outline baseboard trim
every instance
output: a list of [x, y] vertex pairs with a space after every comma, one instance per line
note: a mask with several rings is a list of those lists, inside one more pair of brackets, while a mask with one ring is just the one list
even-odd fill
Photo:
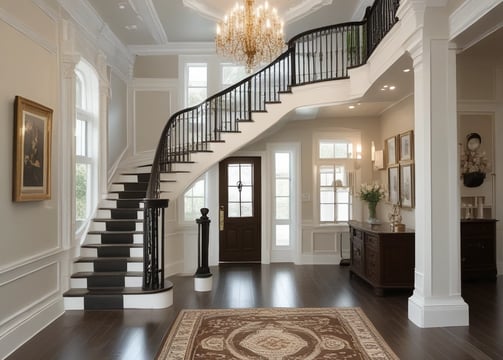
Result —
[[409, 298], [408, 307], [408, 314], [409, 320], [419, 327], [423, 328], [438, 327], [463, 326], [469, 326], [469, 310], [468, 306], [460, 296], [455, 296], [439, 298], [425, 298], [415, 294]]
[[4, 359], [42, 330], [64, 313], [63, 297], [57, 297], [59, 298], [49, 303], [34, 314], [24, 320], [5, 330], [0, 336], [0, 358]]

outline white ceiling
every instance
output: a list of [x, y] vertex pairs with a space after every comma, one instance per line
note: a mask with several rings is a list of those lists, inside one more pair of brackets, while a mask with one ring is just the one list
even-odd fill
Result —
[[[89, 3], [124, 45], [134, 54], [176, 53], [177, 49], [183, 49], [187, 53], [193, 53], [201, 49], [214, 52], [214, 41], [216, 21], [235, 5], [236, 0], [83, 0]], [[297, 120], [321, 118], [375, 116], [381, 113], [391, 105], [413, 93], [413, 71], [404, 74], [403, 69], [412, 68], [410, 57], [404, 56], [389, 68], [364, 96], [353, 104], [336, 105], [307, 109], [297, 109], [286, 116], [284, 120]], [[269, 0], [270, 5], [277, 8], [285, 23], [286, 40], [304, 31], [317, 27], [362, 19], [366, 7], [372, 4], [374, 0]], [[503, 51], [503, 31], [501, 27], [501, 15], [503, 15], [503, 3], [499, 8], [500, 12], [493, 12], [481, 24], [476, 24], [455, 39], [460, 51], [465, 50], [465, 54], [478, 53], [488, 55]], [[395, 90], [381, 90], [385, 85], [395, 85]], [[485, 25], [491, 28], [482, 29], [476, 28]], [[354, 105], [355, 109], [350, 109], [348, 105]], [[264, 0], [256, 0], [258, 4]], [[460, 4], [457, 0], [452, 3]]]
[[[234, 5], [237, 0], [87, 0], [120, 40], [124, 44], [132, 49], [146, 49], [149, 45], [158, 50], [163, 46], [168, 46], [173, 43], [191, 43], [197, 45], [203, 43], [213, 43], [215, 34], [216, 22], [226, 14]], [[270, 7], [276, 7], [285, 24], [286, 40], [303, 31], [322, 26], [355, 20], [361, 20], [366, 6], [371, 4], [372, 0], [269, 0]], [[256, 0], [259, 5], [263, 0]]]

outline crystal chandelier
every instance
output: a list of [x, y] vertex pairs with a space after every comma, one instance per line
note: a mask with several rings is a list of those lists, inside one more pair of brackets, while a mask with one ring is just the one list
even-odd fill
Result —
[[270, 8], [267, 1], [262, 5], [255, 7], [254, 0], [243, 0], [244, 4], [236, 4], [230, 13], [225, 16], [224, 20], [217, 25], [216, 46], [218, 54], [227, 57], [231, 58], [237, 62], [246, 64], [247, 70], [249, 73], [258, 65], [271, 61], [281, 53], [285, 45], [283, 37], [283, 23], [279, 17], [275, 8]]

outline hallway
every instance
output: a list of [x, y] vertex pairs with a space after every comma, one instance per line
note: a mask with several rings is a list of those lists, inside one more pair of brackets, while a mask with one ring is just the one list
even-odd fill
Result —
[[303, 266], [282, 263], [269, 265], [251, 264], [225, 264], [213, 269], [213, 291], [206, 293], [194, 293], [192, 276], [176, 276], [169, 278], [174, 284], [174, 306], [164, 310], [86, 311], [68, 311], [8, 358], [9, 360], [42, 359], [153, 359], [159, 347], [180, 309], [187, 308], [297, 307], [307, 307], [360, 306], [399, 358], [408, 360], [419, 359], [503, 359], [503, 277], [499, 277], [496, 282], [463, 283], [463, 297], [470, 307], [470, 327], [461, 327], [422, 329], [415, 326], [407, 318], [407, 300], [410, 292], [395, 292], [383, 297], [376, 297], [369, 285], [354, 277], [350, 280], [348, 268], [331, 265]]

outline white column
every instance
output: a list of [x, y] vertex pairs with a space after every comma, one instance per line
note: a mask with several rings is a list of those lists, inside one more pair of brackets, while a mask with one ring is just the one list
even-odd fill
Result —
[[58, 156], [59, 161], [58, 172], [60, 198], [60, 203], [59, 207], [60, 211], [59, 219], [60, 227], [60, 237], [63, 248], [70, 248], [74, 245], [79, 245], [72, 243], [75, 238], [75, 213], [74, 180], [73, 172], [74, 166], [73, 160], [74, 148], [74, 141], [75, 105], [76, 79], [75, 68], [80, 60], [80, 56], [75, 54], [62, 56], [61, 102], [61, 114], [59, 132], [60, 153]]
[[416, 200], [415, 221], [416, 225], [415, 266], [415, 290], [409, 301], [408, 311], [409, 319], [420, 327], [455, 326], [468, 326], [468, 307], [461, 296], [460, 267], [460, 234], [458, 165], [457, 148], [456, 81], [456, 58], [455, 51], [449, 48], [449, 41], [442, 39], [434, 38], [423, 33], [423, 39], [411, 53], [414, 61], [415, 101], [415, 158]]
[[99, 78], [99, 140], [98, 146], [99, 150], [98, 161], [98, 182], [100, 198], [99, 197], [98, 201], [107, 197], [108, 190], [108, 114], [110, 95], [110, 89], [111, 85], [108, 76], [108, 72], [105, 53], [100, 52], [97, 57], [96, 62], [96, 66]]

